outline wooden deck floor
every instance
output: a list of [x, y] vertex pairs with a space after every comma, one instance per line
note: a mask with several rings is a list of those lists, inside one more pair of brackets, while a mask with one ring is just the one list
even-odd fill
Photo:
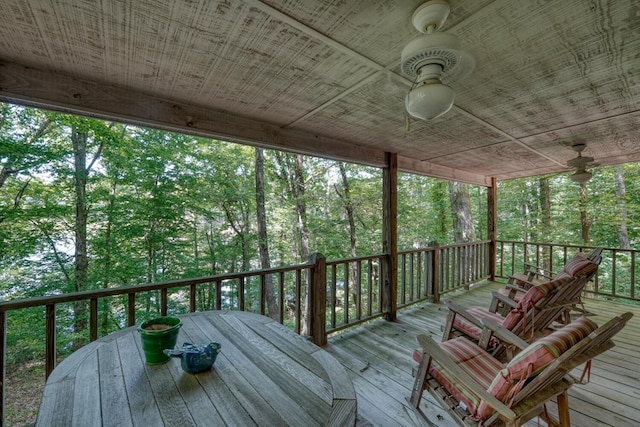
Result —
[[[400, 312], [396, 322], [376, 321], [330, 338], [327, 348], [349, 371], [356, 390], [358, 402], [358, 426], [416, 426], [416, 419], [406, 400], [410, 395], [413, 382], [411, 372], [415, 364], [411, 357], [412, 350], [417, 347], [416, 334], [426, 332], [439, 342], [447, 310], [445, 304], [426, 304]], [[615, 315], [631, 310], [635, 314], [630, 323], [615, 337], [616, 346], [593, 361], [590, 384], [573, 386], [570, 392], [571, 421], [573, 426], [640, 426], [640, 307], [616, 303], [587, 300], [587, 310], [595, 314], [592, 318], [600, 325]], [[450, 297], [466, 306], [489, 306], [490, 291], [499, 288], [502, 284], [488, 283], [474, 286], [470, 291]], [[430, 423], [435, 426], [455, 425], [447, 413], [425, 393], [426, 402], [421, 407], [428, 415]], [[527, 426], [546, 425], [534, 418]]]

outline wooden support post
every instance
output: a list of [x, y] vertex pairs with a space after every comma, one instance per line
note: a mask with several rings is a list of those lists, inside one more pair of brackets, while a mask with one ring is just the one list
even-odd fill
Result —
[[487, 228], [488, 232], [489, 248], [488, 258], [489, 266], [489, 279], [494, 281], [496, 277], [496, 267], [497, 245], [497, 181], [494, 176], [491, 180], [491, 187], [488, 188], [487, 195], [487, 219], [488, 223]]
[[395, 320], [397, 315], [397, 272], [398, 268], [397, 251], [397, 153], [386, 153], [386, 166], [383, 170], [383, 251], [386, 255], [381, 277], [382, 281], [382, 310], [384, 314], [384, 318], [389, 321]]
[[308, 315], [309, 326], [307, 328], [311, 336], [311, 340], [317, 345], [322, 347], [327, 345], [326, 322], [326, 260], [323, 254], [318, 253], [314, 253], [311, 257], [310, 261], [314, 264], [310, 270], [310, 280], [308, 294], [309, 294]]

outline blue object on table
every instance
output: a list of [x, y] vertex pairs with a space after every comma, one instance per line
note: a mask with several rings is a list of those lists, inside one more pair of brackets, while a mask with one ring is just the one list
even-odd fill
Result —
[[207, 370], [211, 368], [216, 359], [218, 354], [221, 350], [221, 344], [214, 342], [204, 346], [200, 346], [185, 342], [181, 349], [167, 349], [163, 350], [165, 354], [172, 357], [181, 358], [181, 365], [183, 370], [188, 373], [193, 374], [199, 373]]

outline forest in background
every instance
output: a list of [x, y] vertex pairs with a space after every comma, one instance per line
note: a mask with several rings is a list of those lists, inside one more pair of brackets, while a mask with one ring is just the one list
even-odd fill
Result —
[[[313, 252], [323, 253], [328, 260], [382, 253], [382, 171], [376, 168], [275, 151], [0, 103], [0, 301], [53, 294], [158, 282], [301, 263]], [[640, 236], [638, 163], [594, 170], [594, 178], [583, 186], [574, 183], [564, 174], [498, 182], [498, 239], [626, 248], [636, 247]], [[487, 188], [402, 173], [398, 175], [398, 250], [487, 239]], [[20, 424], [34, 419], [44, 378], [44, 309], [29, 309], [9, 313], [7, 320], [7, 424]], [[86, 312], [81, 316], [74, 305], [58, 307], [58, 350], [62, 358], [86, 341]], [[101, 303], [100, 335], [125, 326], [125, 319], [112, 303]], [[158, 313], [150, 296], [142, 310]]]
[[[0, 103], [0, 296], [3, 300], [165, 281], [294, 264], [307, 261], [312, 252], [321, 252], [328, 260], [382, 253], [382, 171], [376, 168], [287, 153]], [[639, 165], [631, 164], [617, 167], [597, 169], [592, 180], [580, 187], [564, 174], [498, 182], [498, 239], [630, 248], [640, 239], [637, 181]], [[398, 250], [487, 239], [486, 211], [487, 193], [485, 188], [403, 173], [398, 175]], [[10, 362], [40, 353], [42, 335], [26, 332], [22, 326], [31, 325], [43, 315], [36, 311], [10, 316], [11, 330], [22, 331], [8, 338]], [[124, 326], [125, 319], [103, 306], [101, 334]], [[74, 333], [79, 327], [70, 307], [68, 324], [60, 324], [69, 351], [73, 349]]]

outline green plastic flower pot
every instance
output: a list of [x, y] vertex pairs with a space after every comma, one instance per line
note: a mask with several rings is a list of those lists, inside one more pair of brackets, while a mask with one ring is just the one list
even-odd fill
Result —
[[181, 319], [174, 317], [159, 317], [144, 322], [139, 325], [137, 329], [141, 336], [142, 343], [146, 364], [153, 365], [165, 363], [171, 358], [162, 351], [165, 349], [173, 349], [176, 344], [179, 330], [182, 325]]

